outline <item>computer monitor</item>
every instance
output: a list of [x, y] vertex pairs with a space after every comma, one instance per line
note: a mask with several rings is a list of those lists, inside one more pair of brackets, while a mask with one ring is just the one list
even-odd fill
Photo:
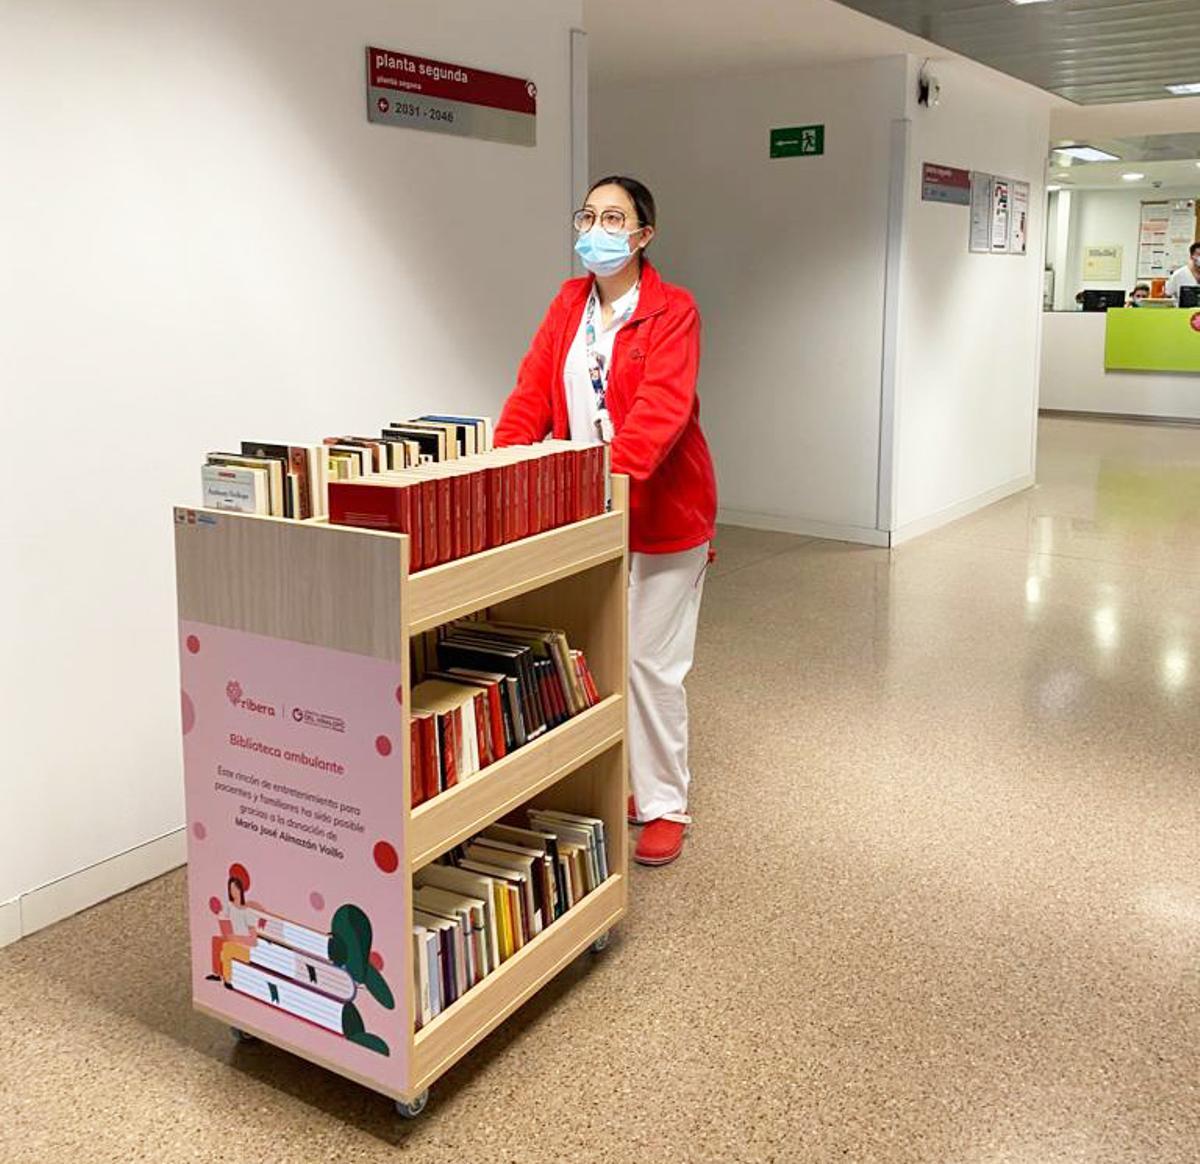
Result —
[[1180, 287], [1179, 294], [1179, 308], [1190, 308], [1194, 309], [1200, 306], [1200, 286], [1194, 285], [1186, 285]]
[[1111, 308], [1119, 308], [1125, 306], [1125, 292], [1121, 290], [1108, 290], [1087, 289], [1084, 291], [1083, 308], [1084, 312], [1104, 312]]

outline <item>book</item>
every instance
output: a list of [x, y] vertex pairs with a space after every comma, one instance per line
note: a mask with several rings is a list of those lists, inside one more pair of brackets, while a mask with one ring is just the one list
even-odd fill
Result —
[[420, 870], [414, 876], [414, 885], [421, 887], [433, 887], [461, 895], [464, 900], [477, 901], [482, 905], [483, 926], [487, 947], [484, 964], [487, 968], [485, 972], [490, 972], [498, 967], [501, 961], [500, 934], [494, 880], [486, 876], [476, 875], [452, 865], [432, 864]]
[[414, 1007], [416, 1028], [420, 1029], [428, 1023], [434, 1015], [431, 999], [429, 966], [427, 945], [432, 936], [424, 926], [414, 925], [412, 929], [412, 950], [415, 999]]
[[207, 464], [229, 467], [256, 468], [264, 470], [267, 474], [268, 488], [268, 514], [272, 516], [285, 517], [285, 508], [284, 473], [280, 462], [273, 458], [262, 458], [250, 457], [237, 453], [211, 452], [206, 457]]
[[264, 515], [269, 514], [269, 487], [266, 469], [240, 467], [217, 464], [207, 464], [202, 467], [202, 504], [209, 508]]
[[279, 461], [288, 479], [293, 497], [291, 511], [286, 515], [302, 520], [307, 520], [316, 514], [315, 501], [309, 450], [307, 446], [242, 441], [240, 446], [243, 454], [256, 457], [268, 457]]

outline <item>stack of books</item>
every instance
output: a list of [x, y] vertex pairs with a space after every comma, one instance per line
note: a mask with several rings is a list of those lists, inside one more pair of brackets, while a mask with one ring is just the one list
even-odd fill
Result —
[[394, 424], [383, 430], [382, 437], [335, 436], [325, 438], [321, 444], [242, 442], [238, 452], [210, 452], [202, 469], [203, 506], [301, 520], [328, 516], [328, 491], [331, 483], [373, 476], [381, 472], [405, 470], [426, 463], [451, 460], [485, 453], [492, 450], [492, 423], [490, 418], [436, 415]]
[[412, 940], [417, 1029], [424, 1027], [609, 877], [603, 820], [555, 810], [531, 808], [526, 810], [527, 828], [497, 823], [414, 875]]
[[505, 755], [600, 702], [600, 694], [583, 652], [572, 648], [561, 630], [473, 619], [442, 626], [414, 653], [413, 672], [420, 680], [413, 685], [410, 715], [411, 802], [414, 807], [482, 771]]
[[410, 570], [416, 572], [606, 512], [611, 494], [606, 446], [551, 440], [532, 445], [516, 446], [439, 461], [431, 459], [411, 468], [329, 483], [329, 519], [331, 523], [407, 534], [410, 538]]
[[555, 440], [494, 450], [491, 420], [480, 417], [434, 415], [386, 426], [379, 437], [333, 436], [316, 445], [242, 442], [239, 452], [210, 452], [202, 469], [204, 507], [301, 520], [320, 518], [334, 524], [407, 534], [410, 539], [410, 573], [445, 563], [606, 512], [612, 500], [607, 446]]

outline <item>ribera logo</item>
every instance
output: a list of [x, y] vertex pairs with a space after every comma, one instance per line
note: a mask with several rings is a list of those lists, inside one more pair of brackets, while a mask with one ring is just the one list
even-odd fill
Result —
[[232, 704], [248, 712], [273, 718], [276, 716], [276, 710], [274, 706], [261, 703], [251, 697], [246, 697], [244, 690], [239, 682], [235, 679], [231, 679], [227, 684], [225, 690], [227, 696]]

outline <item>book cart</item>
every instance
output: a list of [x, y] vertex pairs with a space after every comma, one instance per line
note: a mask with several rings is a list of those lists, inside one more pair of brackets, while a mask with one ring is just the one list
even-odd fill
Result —
[[[204, 509], [175, 509], [194, 1006], [246, 1038], [262, 1039], [391, 1097], [405, 1117], [424, 1110], [430, 1085], [580, 953], [601, 950], [626, 907], [627, 479], [615, 476], [610, 512], [410, 575], [406, 535]], [[413, 979], [412, 874], [497, 820], [523, 824], [529, 805], [603, 819], [609, 877], [418, 1031]], [[587, 658], [603, 700], [413, 810], [409, 776], [410, 638], [480, 610], [493, 618], [560, 628]]]

